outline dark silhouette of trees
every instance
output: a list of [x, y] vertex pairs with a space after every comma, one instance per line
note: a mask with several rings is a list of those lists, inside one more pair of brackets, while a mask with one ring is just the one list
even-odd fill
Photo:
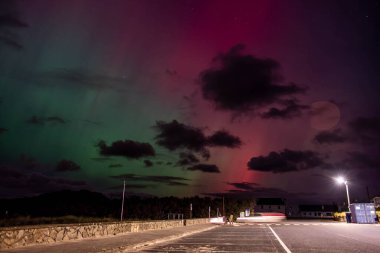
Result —
[[[120, 219], [121, 199], [111, 199], [100, 193], [87, 191], [88, 190], [74, 191], [66, 190], [62, 191], [43, 194], [35, 197], [31, 197], [14, 199], [6, 199], [0, 200], [0, 219], [23, 216], [40, 217], [56, 217], [72, 215], [77, 216], [108, 218]], [[168, 219], [168, 214], [182, 214], [185, 219], [190, 218], [190, 203], [192, 206], [191, 218], [207, 218], [210, 206], [212, 218], [217, 215], [217, 208], [222, 214], [223, 202], [221, 198], [199, 197], [198, 196], [185, 198], [169, 197], [153, 197], [145, 198], [137, 196], [125, 197], [124, 212], [124, 220], [155, 220]], [[225, 198], [225, 211], [226, 215], [233, 213], [235, 217], [242, 211], [250, 207], [252, 201], [239, 199]]]

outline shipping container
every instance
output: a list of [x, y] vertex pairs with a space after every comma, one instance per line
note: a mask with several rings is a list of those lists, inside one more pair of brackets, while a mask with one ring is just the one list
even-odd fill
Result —
[[377, 223], [376, 219], [376, 215], [375, 208], [373, 203], [354, 203], [350, 205], [351, 217], [351, 221], [354, 223], [368, 224]]

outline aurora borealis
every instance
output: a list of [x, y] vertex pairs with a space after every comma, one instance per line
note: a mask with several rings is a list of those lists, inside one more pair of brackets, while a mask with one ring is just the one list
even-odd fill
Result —
[[128, 194], [163, 196], [217, 196], [221, 194], [293, 198], [313, 202], [345, 201], [344, 189], [333, 182], [332, 177], [346, 175], [351, 183], [352, 199], [367, 200], [367, 187], [371, 196], [380, 194], [378, 180], [380, 176], [379, 35], [380, 2], [376, 0], [358, 1], [295, 1], [137, 0], [67, 0], [15, 1], [2, 1], [0, 15], [0, 197], [28, 196], [63, 189], [87, 189], [118, 197], [122, 188], [122, 179], [126, 180]]

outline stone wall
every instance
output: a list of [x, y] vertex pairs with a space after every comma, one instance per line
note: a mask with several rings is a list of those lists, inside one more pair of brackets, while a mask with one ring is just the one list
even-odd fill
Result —
[[104, 223], [78, 224], [57, 225], [35, 226], [16, 227], [0, 228], [0, 249], [20, 247], [36, 244], [42, 244], [81, 239], [116, 235], [129, 232], [136, 232], [150, 230], [155, 230], [200, 224], [208, 223], [210, 219], [189, 219], [187, 220], [175, 220], [153, 221], [130, 222]]

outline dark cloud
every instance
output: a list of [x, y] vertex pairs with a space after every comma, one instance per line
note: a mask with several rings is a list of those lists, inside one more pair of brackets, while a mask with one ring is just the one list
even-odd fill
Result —
[[177, 165], [181, 166], [185, 166], [194, 164], [200, 162], [198, 158], [192, 153], [181, 152], [179, 155], [180, 158], [178, 162], [177, 161]]
[[251, 187], [253, 188], [245, 190], [243, 189], [238, 189], [228, 190], [227, 192], [207, 193], [203, 193], [203, 195], [215, 197], [223, 197], [237, 199], [243, 199], [262, 198], [275, 197], [286, 198], [290, 196], [290, 193], [281, 189], [277, 188], [255, 187]]
[[52, 123], [65, 124], [66, 122], [65, 120], [60, 117], [54, 116], [45, 117], [31, 116], [26, 122], [30, 124], [39, 125], [43, 125], [46, 123]]
[[231, 48], [227, 53], [218, 55], [213, 61], [214, 66], [204, 71], [200, 75], [200, 82], [203, 95], [204, 98], [214, 103], [217, 109], [230, 111], [238, 113], [244, 113], [268, 106], [290, 96], [302, 93], [306, 90], [293, 83], [285, 85], [280, 85], [283, 79], [279, 72], [280, 67], [278, 63], [271, 59], [261, 59], [251, 55], [243, 54], [244, 46], [240, 44]]
[[239, 137], [234, 136], [224, 130], [219, 130], [212, 135], [207, 138], [207, 144], [210, 146], [219, 146], [223, 147], [236, 148], [240, 147], [242, 143]]
[[159, 134], [156, 136], [157, 144], [166, 148], [172, 151], [179, 149], [186, 149], [198, 152], [203, 152], [207, 140], [201, 129], [190, 126], [185, 125], [175, 120], [171, 121], [173, 122], [167, 123], [163, 121], [158, 121], [154, 127], [158, 130]]
[[122, 174], [120, 175], [110, 176], [111, 178], [125, 180], [128, 182], [135, 181], [151, 182], [158, 183], [162, 183], [168, 185], [189, 185], [185, 182], [190, 180], [182, 177], [167, 176], [163, 176], [145, 175], [147, 176], [132, 174]]
[[343, 133], [341, 129], [336, 129], [332, 131], [324, 131], [320, 132], [314, 137], [313, 141], [320, 144], [328, 144], [343, 143], [347, 141], [348, 141], [348, 137], [345, 135]]
[[238, 182], [234, 183], [226, 183], [229, 185], [233, 186], [238, 189], [243, 190], [248, 190], [250, 191], [256, 189], [254, 188], [258, 186], [258, 184], [257, 183], [242, 182]]
[[289, 99], [281, 102], [280, 103], [282, 107], [280, 108], [276, 107], [272, 107], [266, 112], [261, 114], [261, 117], [265, 119], [289, 119], [301, 116], [304, 110], [308, 110], [310, 107], [306, 105], [300, 105], [297, 99]]
[[[126, 189], [142, 189], [155, 187], [153, 185], [143, 184], [136, 184], [126, 183], [125, 186]], [[112, 186], [106, 189], [111, 190], [116, 190], [118, 189], [123, 190], [124, 185], [123, 184], [119, 184], [121, 185]]]
[[220, 171], [218, 167], [216, 165], [212, 164], [198, 164], [187, 168], [187, 170], [194, 171], [199, 171], [209, 173], [220, 173]]
[[311, 151], [295, 151], [286, 149], [283, 151], [278, 153], [276, 152], [272, 152], [267, 156], [263, 156], [255, 157], [251, 158], [247, 165], [248, 165], [248, 169], [266, 172], [281, 173], [293, 171], [305, 170], [314, 168], [319, 167], [323, 167], [327, 166], [323, 160], [318, 153]]
[[350, 126], [355, 130], [360, 132], [363, 131], [371, 133], [379, 134], [380, 132], [380, 117], [371, 117], [363, 118], [365, 117], [360, 117], [350, 122]]
[[172, 151], [177, 150], [186, 149], [193, 152], [199, 153], [204, 159], [208, 160], [210, 156], [210, 153], [207, 147], [217, 147], [215, 146], [233, 148], [240, 147], [241, 143], [240, 139], [224, 130], [220, 130], [216, 132], [212, 135], [208, 137], [203, 133], [202, 129], [180, 123], [174, 119], [173, 121], [168, 123], [163, 121], [158, 121], [154, 127], [159, 133], [156, 137], [156, 143]]
[[81, 169], [81, 167], [79, 165], [72, 161], [68, 160], [62, 160], [58, 162], [56, 166], [56, 170], [60, 172], [73, 171], [77, 171]]
[[155, 152], [152, 146], [148, 143], [143, 143], [137, 142], [130, 140], [126, 140], [124, 141], [120, 140], [114, 142], [109, 146], [103, 141], [98, 141], [100, 142], [96, 145], [98, 146], [100, 150], [100, 154], [107, 156], [123, 156], [129, 158], [138, 159], [142, 157], [151, 156], [155, 156]]
[[350, 122], [349, 125], [354, 135], [359, 137], [362, 142], [369, 144], [374, 144], [378, 145], [380, 141], [380, 117], [360, 117]]
[[376, 155], [368, 153], [356, 152], [350, 152], [348, 153], [349, 157], [349, 162], [351, 166], [357, 169], [361, 169], [366, 168], [378, 170], [380, 171], [380, 159], [377, 153], [377, 155]]
[[9, 130], [5, 128], [1, 128], [0, 126], [0, 134], [4, 133], [8, 131]]
[[[271, 187], [264, 187], [252, 186], [252, 188], [242, 189], [234, 189], [223, 192], [202, 193], [202, 195], [221, 198], [222, 197], [229, 199], [249, 199], [249, 200], [261, 198], [281, 198], [286, 199], [286, 203], [290, 205], [295, 204], [298, 206], [299, 203], [316, 203], [320, 202], [320, 197], [317, 193], [313, 192], [289, 192], [285, 190], [279, 188]], [[244, 181], [243, 183], [242, 183], [244, 188]]]
[[123, 167], [123, 165], [121, 164], [111, 164], [107, 167], [112, 168], [116, 168]]
[[171, 181], [166, 185], [173, 186], [188, 186], [188, 184], [181, 182], [175, 181]]
[[153, 166], [153, 162], [149, 160], [144, 160], [144, 163], [145, 167], [152, 167]]
[[39, 173], [30, 173], [21, 170], [15, 167], [4, 166], [0, 165], [0, 183], [1, 195], [5, 196], [8, 194], [13, 197], [20, 195], [21, 196], [44, 193], [53, 191], [57, 191], [66, 189], [71, 190], [78, 190], [88, 188], [87, 182], [83, 181], [73, 180], [62, 178], [52, 177]]
[[21, 29], [28, 27], [28, 24], [20, 19], [20, 18], [15, 11], [15, 1], [0, 1], [0, 43], [1, 43], [15, 49], [22, 49], [23, 45], [21, 44], [19, 36], [17, 32]]

